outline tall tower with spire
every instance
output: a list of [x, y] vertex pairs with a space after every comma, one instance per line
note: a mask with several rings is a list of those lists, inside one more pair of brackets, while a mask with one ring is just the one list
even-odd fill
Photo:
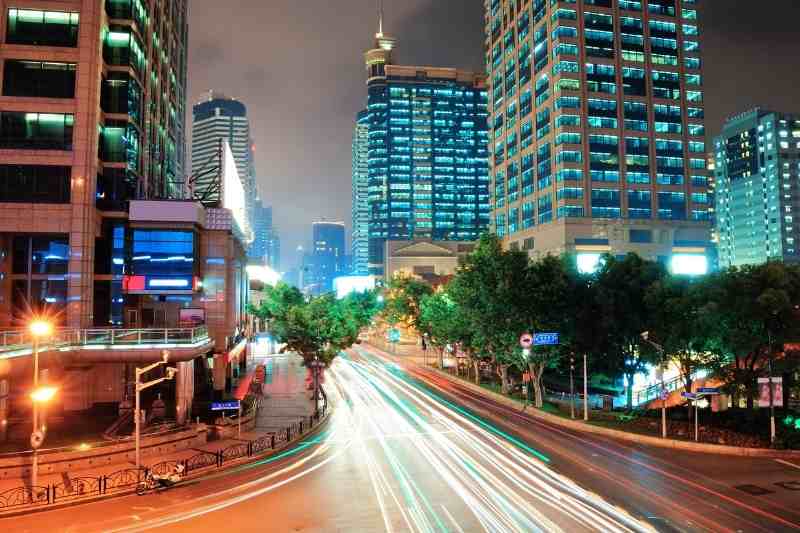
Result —
[[367, 112], [358, 116], [358, 127], [365, 128], [367, 184], [366, 190], [367, 238], [367, 270], [371, 275], [386, 276], [385, 265], [389, 241], [474, 241], [489, 224], [489, 203], [487, 158], [488, 134], [486, 116], [487, 94], [483, 75], [451, 68], [397, 65], [392, 56], [396, 41], [384, 32], [383, 4], [378, 0], [378, 27], [373, 48], [364, 53], [367, 75]]
[[378, 31], [375, 35], [375, 42], [374, 47], [365, 53], [365, 61], [367, 72], [367, 83], [376, 78], [385, 78], [385, 66], [392, 63], [392, 51], [396, 43], [394, 38], [384, 33], [383, 28], [383, 20], [384, 16], [382, 0], [378, 0]]

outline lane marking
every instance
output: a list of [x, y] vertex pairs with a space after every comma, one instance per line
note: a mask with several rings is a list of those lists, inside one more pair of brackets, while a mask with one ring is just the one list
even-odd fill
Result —
[[800, 465], [795, 464], [781, 459], [775, 459], [775, 462], [797, 469], [800, 469]]
[[444, 504], [441, 505], [441, 506], [445, 514], [450, 521], [456, 529], [458, 533], [464, 533], [464, 531], [456, 521]]

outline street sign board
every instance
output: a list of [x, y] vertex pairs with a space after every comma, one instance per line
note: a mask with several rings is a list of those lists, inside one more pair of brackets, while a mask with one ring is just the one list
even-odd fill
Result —
[[549, 332], [547, 333], [535, 333], [533, 337], [533, 344], [537, 346], [558, 345], [559, 343], [559, 333], [555, 332]]
[[681, 395], [683, 398], [692, 399], [696, 399], [696, 394], [691, 392], [682, 392]]
[[400, 341], [400, 332], [398, 329], [394, 328], [389, 330], [388, 335], [389, 342], [396, 343]]
[[533, 342], [533, 336], [529, 333], [526, 333], [522, 334], [519, 341], [520, 345], [523, 349], [529, 348], [532, 346]]
[[213, 402], [211, 406], [212, 411], [237, 410], [239, 409], [240, 402], [236, 401], [227, 401], [223, 402]]
[[701, 387], [697, 389], [697, 393], [705, 395], [715, 395], [720, 394], [720, 392], [718, 388], [705, 387]]
[[663, 401], [668, 399], [667, 398], [669, 397], [669, 391], [665, 389], [660, 390], [659, 399]]

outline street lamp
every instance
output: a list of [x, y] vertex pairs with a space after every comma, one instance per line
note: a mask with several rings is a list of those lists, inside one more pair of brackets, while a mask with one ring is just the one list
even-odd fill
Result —
[[649, 331], [645, 331], [640, 334], [643, 341], [649, 344], [656, 349], [660, 356], [661, 362], [660, 368], [661, 380], [661, 388], [660, 395], [662, 402], [662, 438], [667, 438], [666, 405], [666, 391], [664, 381], [665, 360], [664, 359], [664, 347], [649, 339]]
[[135, 423], [135, 460], [137, 472], [140, 468], [140, 441], [141, 421], [140, 398], [140, 392], [150, 387], [158, 384], [166, 380], [173, 379], [178, 369], [171, 367], [167, 369], [167, 375], [144, 383], [140, 381], [141, 376], [160, 366], [168, 363], [169, 357], [169, 351], [165, 349], [162, 353], [162, 360], [142, 368], [135, 368], [135, 409], [134, 413]]
[[46, 320], [36, 319], [29, 324], [29, 330], [31, 334], [33, 342], [33, 361], [34, 365], [33, 386], [33, 390], [31, 397], [33, 401], [32, 414], [32, 431], [30, 440], [32, 452], [31, 487], [34, 491], [38, 481], [38, 449], [44, 441], [44, 433], [39, 425], [39, 404], [49, 401], [55, 395], [55, 389], [51, 387], [47, 387], [39, 388], [39, 343], [41, 339], [51, 335], [53, 328], [52, 324]]

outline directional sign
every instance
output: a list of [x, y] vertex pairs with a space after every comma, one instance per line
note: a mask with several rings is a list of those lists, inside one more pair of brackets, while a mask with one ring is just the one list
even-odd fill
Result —
[[682, 392], [681, 395], [683, 398], [692, 399], [696, 399], [696, 395], [695, 393], [687, 392]]
[[553, 332], [549, 332], [547, 333], [535, 333], [533, 337], [533, 344], [536, 346], [559, 345], [559, 333]]
[[399, 342], [400, 340], [401, 335], [399, 330], [395, 328], [389, 330], [388, 335], [389, 341], [393, 343]]
[[532, 346], [533, 342], [533, 336], [529, 333], [526, 333], [522, 334], [519, 341], [520, 345], [523, 349], [529, 348]]
[[703, 387], [697, 389], [697, 393], [705, 395], [715, 395], [720, 394], [720, 392], [718, 388]]
[[238, 410], [240, 405], [238, 401], [228, 401], [224, 402], [213, 402], [211, 406], [212, 411], [237, 410]]
[[666, 389], [662, 389], [660, 392], [659, 396], [660, 400], [664, 401], [668, 399], [669, 395], [669, 393]]

